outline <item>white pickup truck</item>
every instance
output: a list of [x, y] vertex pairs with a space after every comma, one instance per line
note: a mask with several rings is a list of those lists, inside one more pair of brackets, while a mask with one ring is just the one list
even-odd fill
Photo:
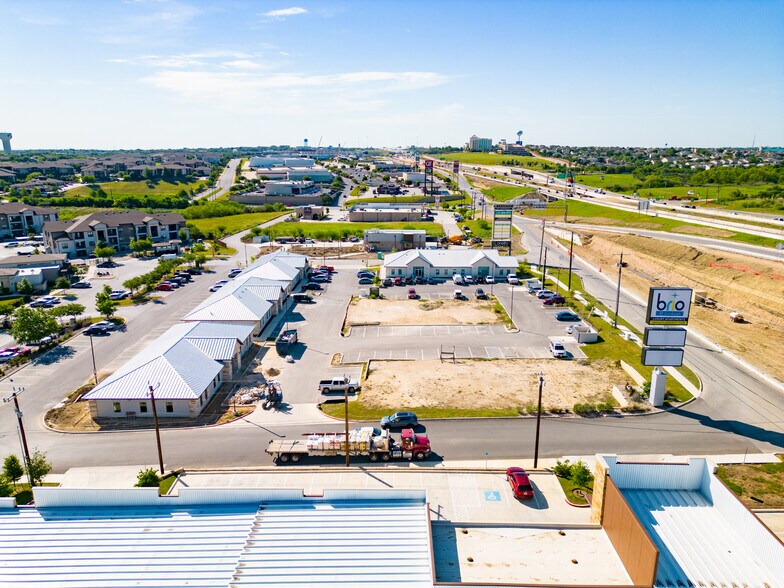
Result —
[[332, 392], [341, 392], [346, 391], [351, 394], [360, 388], [358, 380], [352, 379], [345, 375], [336, 378], [321, 380], [319, 383], [319, 388], [322, 394], [328, 394]]

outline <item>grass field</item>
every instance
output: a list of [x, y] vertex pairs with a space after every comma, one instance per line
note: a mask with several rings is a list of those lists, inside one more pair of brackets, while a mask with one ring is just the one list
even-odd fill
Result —
[[606, 189], [610, 186], [623, 186], [631, 193], [639, 181], [631, 174], [607, 174], [585, 174], [575, 176], [575, 180], [578, 184], [582, 184], [593, 187]]
[[[681, 221], [662, 217], [642, 214], [632, 211], [626, 211], [594, 204], [579, 200], [570, 199], [568, 203], [567, 220], [571, 222], [633, 227], [650, 230], [672, 231], [686, 227], [694, 227], [694, 233], [698, 235], [700, 229], [710, 230], [710, 228]], [[717, 238], [769, 247], [775, 247], [778, 241], [774, 239], [743, 233], [735, 233], [726, 229], [727, 236]], [[564, 201], [558, 201], [549, 205], [547, 209], [539, 210], [525, 210], [524, 216], [562, 221], [564, 214]]]
[[[99, 183], [98, 186], [111, 196], [137, 196], [146, 194], [167, 196], [168, 195], [173, 196], [182, 190], [188, 191], [191, 189], [198, 191], [205, 181], [190, 182], [172, 182], [161, 180], [155, 183], [153, 188], [149, 187], [146, 181], [128, 181]], [[82, 186], [65, 193], [69, 196], [89, 196], [92, 189], [88, 186]]]
[[270, 227], [269, 235], [273, 238], [279, 236], [299, 236], [323, 240], [352, 236], [363, 237], [364, 231], [372, 228], [387, 229], [402, 229], [425, 230], [428, 235], [440, 237], [444, 235], [443, 225], [432, 222], [389, 222], [385, 223], [361, 222], [352, 223], [346, 222], [299, 222], [297, 223], [281, 223]]
[[459, 152], [455, 153], [433, 155], [434, 158], [445, 161], [459, 161], [466, 164], [491, 165], [502, 165], [502, 161], [513, 161], [518, 165], [525, 167], [543, 170], [556, 170], [557, 164], [547, 160], [531, 156], [504, 155], [489, 153]]
[[495, 186], [491, 188], [481, 188], [481, 192], [494, 201], [505, 202], [519, 196], [532, 192], [536, 192], [536, 188], [511, 186]]
[[[448, 418], [478, 418], [519, 416], [519, 411], [512, 409], [479, 409], [469, 410], [449, 408], [423, 407], [416, 408], [392, 406], [386, 408], [366, 407], [360, 399], [349, 403], [349, 420], [379, 420], [383, 417], [400, 410], [415, 410], [419, 419]], [[326, 403], [319, 405], [323, 413], [336, 418], [344, 418], [345, 412], [345, 405], [341, 402], [335, 403]]]
[[285, 211], [271, 212], [251, 213], [220, 217], [203, 219], [188, 220], [186, 224], [195, 226], [205, 233], [212, 231], [217, 231], [218, 227], [223, 227], [226, 235], [237, 233], [290, 213]]

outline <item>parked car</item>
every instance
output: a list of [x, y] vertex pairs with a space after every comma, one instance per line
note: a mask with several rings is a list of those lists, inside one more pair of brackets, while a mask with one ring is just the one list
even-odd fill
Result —
[[550, 341], [549, 349], [554, 358], [564, 358], [568, 357], [568, 353], [565, 348], [562, 342], [558, 340]]
[[165, 282], [161, 282], [163, 283], [158, 284], [155, 289], [158, 291], [171, 291], [175, 290], [175, 288], [172, 284]]
[[487, 299], [488, 297], [484, 290], [481, 288], [477, 288], [475, 292], [475, 298], [478, 299]]
[[452, 276], [452, 280], [455, 285], [461, 285], [465, 284], [465, 282], [463, 276], [459, 274], [455, 274]]
[[210, 289], [210, 292], [215, 292], [222, 287], [228, 283], [229, 283], [229, 280], [219, 280], [221, 281], [217, 281]]
[[464, 283], [470, 285], [475, 284], [475, 282], [474, 278], [470, 275], [464, 275], [463, 278]]
[[109, 298], [113, 300], [121, 300], [126, 298], [130, 295], [130, 291], [122, 289], [124, 290], [114, 290], [110, 293]]
[[16, 357], [20, 356], [29, 355], [32, 351], [31, 347], [21, 346], [12, 346], [0, 350], [0, 362], [6, 362]]
[[551, 290], [547, 289], [541, 289], [536, 292], [536, 297], [539, 299], [544, 299], [552, 297], [556, 295], [557, 293]]
[[382, 429], [403, 428], [412, 428], [417, 426], [418, 422], [416, 414], [412, 412], [397, 412], [393, 414], [383, 417], [380, 422]]
[[86, 328], [83, 332], [83, 334], [88, 336], [103, 335], [108, 335], [109, 333], [108, 329], [105, 327], [98, 326], [95, 324]]
[[31, 302], [27, 306], [30, 308], [51, 308], [55, 305], [51, 301], [45, 300], [39, 298]]
[[188, 269], [184, 271], [191, 275], [202, 275], [202, 270], [197, 268], [188, 268]]
[[191, 274], [186, 271], [176, 272], [175, 277], [176, 277], [184, 279], [187, 282], [191, 282], [193, 279], [191, 275]]
[[385, 278], [382, 283], [383, 287], [390, 287], [394, 285], [394, 280], [391, 278]]
[[333, 266], [321, 265], [316, 268], [317, 269], [323, 269], [329, 272], [329, 273], [333, 273], [335, 272], [335, 268]]
[[486, 284], [494, 284], [495, 282], [495, 278], [492, 276], [487, 276], [484, 278]]
[[331, 279], [329, 274], [325, 273], [314, 273], [310, 278], [310, 280], [317, 282], [325, 283], [330, 281]]
[[520, 283], [519, 279], [514, 275], [511, 275], [507, 276], [507, 282], [512, 285], [519, 285]]
[[303, 290], [320, 290], [323, 288], [320, 284], [316, 282], [311, 281], [307, 283], [303, 286]]
[[184, 286], [187, 282], [188, 281], [183, 278], [178, 276], [175, 276], [167, 280], [170, 284], [175, 284], [180, 287]]
[[240, 268], [234, 268], [229, 272], [228, 277], [230, 278], [234, 278], [241, 274], [243, 270]]
[[402, 277], [395, 277], [394, 280], [394, 285], [396, 286], [400, 286], [404, 285], [404, 281]]
[[362, 269], [357, 272], [357, 278], [359, 278], [365, 276], [373, 277], [375, 276], [375, 272], [371, 271], [373, 270]]
[[436, 285], [440, 283], [441, 283], [441, 281], [433, 277], [428, 277], [425, 281], [426, 284], [431, 285]]
[[308, 294], [300, 293], [294, 293], [293, 296], [294, 301], [300, 303], [310, 303], [314, 302], [314, 298]]
[[578, 315], [570, 311], [563, 311], [556, 313], [555, 318], [559, 321], [577, 321], [581, 320]]
[[92, 324], [94, 325], [92, 326], [96, 326], [105, 328], [110, 331], [114, 331], [118, 329], [118, 328], [117, 324], [111, 321], [100, 321]]
[[506, 476], [512, 490], [513, 494], [516, 499], [530, 498], [534, 498], [534, 491], [527, 474], [524, 469], [517, 467], [511, 467], [507, 469]]
[[565, 298], [557, 293], [556, 295], [543, 299], [543, 305], [548, 306], [552, 306], [566, 303], [565, 302]]
[[87, 289], [91, 288], [91, 283], [87, 281], [78, 281], [73, 283], [70, 287], [76, 289]]
[[417, 285], [423, 285], [425, 282], [424, 278], [418, 276], [414, 278], [414, 284]]
[[361, 285], [369, 285], [373, 284], [373, 279], [369, 277], [363, 277], [359, 279], [358, 284]]
[[408, 293], [407, 295], [408, 299], [416, 299], [419, 297], [418, 296], [415, 289], [414, 288], [410, 288], [408, 289]]
[[458, 300], [462, 300], [463, 299], [463, 295], [461, 290], [457, 289], [456, 288], [453, 292], [453, 298]]

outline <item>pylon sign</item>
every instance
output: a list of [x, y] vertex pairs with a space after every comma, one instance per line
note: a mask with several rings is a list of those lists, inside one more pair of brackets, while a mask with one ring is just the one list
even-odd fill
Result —
[[454, 161], [453, 164], [453, 172], [454, 174], [458, 174], [459, 172], [460, 161]]
[[430, 159], [426, 159], [425, 162], [425, 169], [428, 171], [432, 172], [434, 161]]
[[688, 325], [690, 307], [692, 296], [692, 288], [650, 288], [646, 317], [646, 323], [650, 325]]

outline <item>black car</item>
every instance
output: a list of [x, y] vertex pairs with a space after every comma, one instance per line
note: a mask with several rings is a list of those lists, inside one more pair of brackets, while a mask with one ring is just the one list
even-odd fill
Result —
[[315, 282], [308, 282], [303, 286], [303, 290], [320, 290], [323, 288], [322, 287], [319, 283]]
[[426, 284], [431, 285], [436, 285], [440, 283], [440, 281], [435, 278], [431, 277], [430, 277], [426, 279]]
[[84, 330], [83, 334], [88, 336], [101, 335], [107, 335], [109, 332], [106, 327], [96, 325], [92, 325]]
[[415, 427], [418, 423], [417, 416], [412, 412], [398, 412], [391, 415], [383, 417], [380, 423], [382, 428], [386, 429], [395, 428]]
[[415, 281], [413, 277], [408, 277], [404, 279], [406, 285], [414, 285]]
[[295, 301], [299, 303], [311, 303], [314, 301], [313, 297], [307, 294], [301, 293], [296, 293], [292, 295], [294, 300]]
[[417, 285], [421, 285], [425, 283], [425, 280], [421, 277], [416, 277], [414, 280], [415, 284]]
[[197, 268], [190, 268], [184, 271], [191, 275], [202, 275], [202, 270], [201, 270]]
[[176, 272], [175, 277], [181, 278], [185, 280], [187, 282], [191, 282], [193, 279], [191, 275], [187, 272]]
[[556, 320], [561, 321], [577, 321], [581, 320], [578, 315], [570, 311], [560, 311], [555, 316]]
[[383, 281], [382, 285], [385, 287], [390, 287], [394, 285], [394, 280], [391, 278], [385, 278]]

